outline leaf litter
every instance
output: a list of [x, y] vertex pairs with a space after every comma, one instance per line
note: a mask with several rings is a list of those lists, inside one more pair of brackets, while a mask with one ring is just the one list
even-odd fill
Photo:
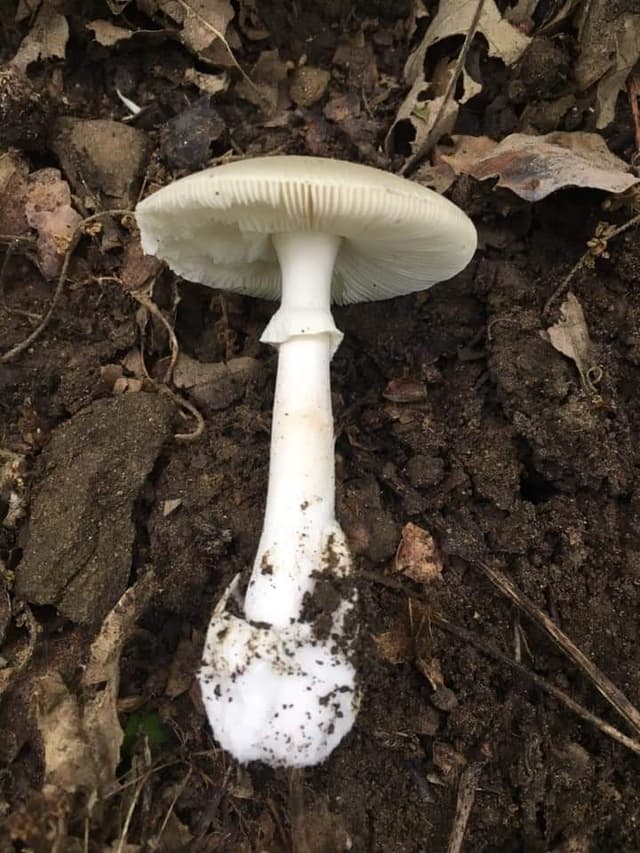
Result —
[[[567, 186], [595, 187], [619, 195], [621, 186], [634, 187], [638, 182], [624, 160], [614, 157], [594, 134], [572, 132], [565, 134], [574, 138], [565, 142], [558, 137], [535, 136], [535, 125], [526, 124], [527, 133], [511, 134], [501, 130], [471, 137], [465, 132], [454, 137], [454, 149], [436, 148], [443, 136], [456, 131], [456, 122], [466, 120], [489, 91], [487, 82], [474, 55], [468, 61], [457, 46], [467, 34], [478, 3], [445, 4], [416, 2], [406, 23], [407, 29], [418, 26], [416, 32], [425, 33], [417, 50], [425, 44], [423, 57], [413, 56], [417, 67], [406, 71], [403, 81], [389, 74], [389, 64], [383, 60], [382, 39], [378, 45], [376, 25], [368, 23], [355, 33], [345, 32], [337, 49], [328, 51], [324, 56], [333, 54], [333, 62], [326, 60], [312, 38], [308, 42], [309, 56], [297, 56], [290, 46], [268, 40], [274, 23], [269, 18], [269, 4], [241, 3], [231, 8], [227, 2], [152, 2], [145, 0], [155, 23], [180, 35], [182, 44], [192, 55], [190, 65], [175, 67], [175, 92], [160, 105], [165, 123], [178, 110], [193, 102], [193, 88], [185, 92], [184, 83], [214, 98], [231, 90], [227, 97], [220, 99], [220, 114], [232, 129], [233, 138], [222, 133], [219, 138], [234, 149], [223, 156], [243, 156], [244, 152], [256, 150], [255, 136], [241, 132], [238, 143], [236, 122], [240, 109], [234, 96], [239, 95], [260, 109], [259, 132], [269, 136], [269, 130], [282, 131], [286, 146], [316, 146], [320, 154], [347, 152], [345, 156], [357, 156], [373, 162], [373, 152], [388, 166], [385, 155], [377, 148], [393, 120], [392, 132], [387, 138], [387, 153], [398, 161], [397, 153], [406, 154], [401, 145], [397, 152], [398, 125], [406, 123], [415, 135], [408, 149], [412, 156], [435, 152], [434, 164], [428, 164], [415, 175], [422, 182], [433, 181], [441, 190], [452, 189], [455, 197], [474, 186], [468, 177], [481, 181], [491, 178], [529, 202], [535, 202]], [[545, 31], [552, 38], [558, 31], [564, 39], [569, 18], [578, 26], [579, 41], [576, 51], [586, 57], [594, 31], [594, 11], [606, 12], [605, 4], [566, 2], [547, 4], [529, 0], [521, 0], [506, 8], [502, 19], [494, 2], [486, 2], [478, 22], [472, 51], [484, 58], [486, 52], [513, 75], [517, 73], [513, 44], [529, 46], [532, 35], [536, 37]], [[398, 627], [393, 622], [387, 634], [374, 637], [382, 657], [395, 663], [413, 661], [428, 680], [433, 691], [429, 701], [440, 710], [447, 711], [455, 709], [456, 699], [443, 682], [451, 661], [435, 654], [429, 626], [430, 614], [424, 602], [411, 600], [409, 612]], [[81, 696], [75, 697], [69, 688], [69, 679], [53, 670], [43, 682], [50, 700], [44, 707], [43, 725], [49, 707], [51, 728], [59, 727], [64, 737], [77, 737], [85, 744], [89, 741], [85, 728], [96, 731], [85, 719], [92, 692], [100, 693], [104, 689], [108, 695], [109, 714], [105, 712], [106, 730], [118, 737], [112, 709], [111, 683], [120, 665], [116, 654], [113, 664], [96, 666], [95, 678], [108, 677], [91, 684], [82, 683]], [[217, 423], [214, 413], [227, 407], [227, 398], [234, 405], [241, 404], [247, 384], [244, 380], [232, 388], [228, 398], [226, 387], [239, 364], [215, 362], [219, 354], [210, 340], [199, 352], [191, 351], [191, 365], [185, 356], [177, 376], [185, 382], [183, 390], [193, 397], [200, 395], [207, 399], [213, 423]], [[616, 33], [616, 57], [608, 56], [606, 68], [600, 65], [584, 85], [595, 99], [598, 128], [612, 111], [636, 51], [634, 39], [617, 28], [623, 25], [617, 20], [610, 30]], [[406, 525], [392, 567], [394, 577], [406, 577], [413, 583], [429, 583], [439, 578], [442, 566], [430, 533], [415, 525]], [[547, 330], [550, 343], [574, 361], [582, 377], [585, 365], [593, 361], [593, 351], [581, 306], [571, 305], [571, 293], [563, 304], [561, 321]], [[67, 45], [41, 34], [34, 32], [32, 42], [23, 38], [21, 62], [34, 79], [43, 66], [52, 76], [51, 91], [63, 91], [56, 73]], [[128, 6], [134, 14], [108, 21], [93, 20], [88, 26], [87, 40], [120, 51], [122, 44], [138, 31], [130, 28], [135, 17], [135, 2], [117, 2], [111, 0], [107, 5], [116, 17]], [[198, 633], [186, 631], [178, 645], [167, 684], [167, 694], [177, 702], [190, 702], [190, 680], [185, 670], [194, 668], [200, 639]], [[135, 244], [126, 235], [97, 261], [104, 265], [106, 274], [118, 273], [118, 252], [123, 252], [127, 263], [126, 279], [144, 284], [158, 275], [160, 298], [165, 284], [160, 270], [143, 262], [130, 247]], [[396, 379], [387, 384], [383, 397], [401, 403], [418, 403], [423, 431], [422, 442], [431, 440], [433, 385], [410, 380], [400, 385]], [[18, 196], [19, 205], [11, 208], [11, 198], [0, 215], [20, 226], [22, 234], [39, 236], [38, 225], [44, 230], [55, 231], [52, 219], [40, 215], [54, 212], [28, 207], [22, 196]], [[184, 791], [184, 786], [166, 784], [161, 794], [168, 797], [167, 833], [163, 840], [172, 849], [167, 840], [171, 832], [184, 844], [191, 843], [192, 837], [186, 827], [171, 810]], [[138, 127], [157, 129], [157, 119], [153, 111], [159, 107], [149, 95], [158, 91], [140, 86], [138, 90], [123, 88], [121, 92], [134, 104], [144, 104]], [[243, 48], [241, 38], [257, 43], [246, 54], [247, 67], [258, 65], [260, 94], [245, 81], [240, 83], [232, 54]], [[154, 158], [143, 178], [141, 172], [126, 190], [133, 189], [132, 202], [140, 187], [156, 186], [170, 178], [165, 164], [158, 164]], [[287, 836], [281, 831], [286, 822], [275, 806], [270, 812], [265, 810], [260, 818], [260, 826], [264, 827], [263, 846], [269, 849], [275, 835]], [[349, 424], [349, 435], [362, 434], [364, 446], [352, 444], [354, 454], [378, 453], [383, 444], [379, 437], [385, 432], [378, 424], [378, 435], [374, 440], [370, 429]], [[453, 747], [436, 742], [432, 744], [434, 764], [439, 767], [443, 778], [448, 774], [447, 767], [467, 760], [460, 751], [460, 762], [452, 754]], [[183, 492], [170, 490], [158, 498], [167, 513], [164, 523], [181, 523], [191, 512], [176, 511], [181, 499], [172, 497]], [[455, 470], [439, 490], [429, 488], [424, 502], [428, 513], [438, 513], [446, 500], [446, 491], [456, 480]], [[80, 169], [71, 180], [71, 163], [64, 163], [63, 173], [80, 203], [87, 202], [87, 197], [80, 189], [85, 176]], [[64, 762], [50, 742], [48, 766], [52, 779], [59, 773], [59, 781], [65, 782]], [[594, 235], [591, 253], [606, 258], [607, 240], [613, 234], [604, 223], [602, 233]], [[254, 809], [261, 801], [261, 786], [252, 784], [251, 774], [247, 772], [242, 796], [251, 798]], [[218, 465], [224, 470], [224, 456], [231, 441], [229, 433], [215, 436]], [[88, 792], [103, 783], [90, 767], [87, 778], [78, 773], [77, 780]], [[95, 246], [87, 241], [87, 252], [78, 253], [78, 265], [93, 266], [96, 262]], [[143, 849], [144, 844], [128, 844], [126, 834], [117, 841], [104, 845], [104, 849], [123, 850]], [[152, 358], [159, 344], [150, 337], [148, 342], [140, 341], [139, 359]], [[123, 352], [132, 352], [128, 339], [118, 350], [119, 355], [108, 349], [98, 362], [107, 366]], [[28, 166], [25, 172], [16, 171], [5, 187], [30, 178]], [[396, 98], [398, 87], [403, 84], [411, 90], [399, 108]], [[130, 380], [119, 367], [119, 373], [109, 387], [110, 393], [118, 381], [142, 383], [140, 379]], [[201, 780], [187, 778], [189, 782], [188, 797], [197, 800], [197, 786]], [[399, 437], [405, 429], [410, 436], [410, 420], [396, 423]], [[424, 459], [433, 459], [422, 444], [414, 451]], [[446, 158], [463, 154], [469, 157], [467, 161], [447, 162]], [[100, 204], [100, 193], [91, 185], [92, 203]], [[397, 32], [385, 45], [396, 50], [398, 45]], [[113, 765], [114, 752], [107, 752], [105, 763], [107, 769]], [[258, 363], [254, 349], [240, 355]], [[42, 249], [38, 243], [38, 263], [44, 272]], [[142, 794], [139, 805], [142, 816], [148, 807]], [[7, 614], [0, 605], [0, 619], [6, 628]], [[54, 18], [53, 32], [61, 32], [61, 21]], [[76, 761], [87, 751], [82, 744], [77, 750]], [[22, 21], [28, 21], [30, 12], [25, 15], [26, 4], [22, 4]], [[190, 544], [188, 534], [180, 546], [186, 550]], [[320, 819], [324, 826], [330, 819], [323, 811]], [[225, 795], [225, 781], [220, 784], [220, 799]], [[389, 369], [380, 387], [395, 373]], [[205, 147], [203, 157], [212, 159], [212, 152]], [[460, 725], [452, 721], [452, 731], [461, 732]], [[429, 728], [425, 736], [433, 737], [436, 728]], [[124, 52], [117, 54], [119, 60], [124, 58], [123, 68], [127, 64]], [[584, 10], [590, 8], [592, 21], [585, 17]], [[250, 325], [243, 328], [242, 334], [249, 328], [248, 340], [253, 333]], [[614, 143], [611, 147], [621, 154], [621, 146]], [[204, 561], [204, 547], [197, 559]], [[35, 15], [37, 21], [46, 5]], [[149, 102], [153, 108], [151, 113], [146, 112]], [[139, 0], [138, 9], [142, 9], [144, 0]], [[456, 147], [459, 143], [465, 147], [464, 151]], [[515, 135], [525, 138], [515, 142]], [[351, 841], [340, 837], [340, 843]], [[467, 29], [460, 23], [467, 20]], [[135, 837], [144, 838], [144, 831]], [[79, 287], [74, 280], [71, 288]], [[137, 805], [134, 797], [131, 809]], [[398, 476], [396, 486], [402, 485]], [[459, 77], [457, 86], [451, 85]]]

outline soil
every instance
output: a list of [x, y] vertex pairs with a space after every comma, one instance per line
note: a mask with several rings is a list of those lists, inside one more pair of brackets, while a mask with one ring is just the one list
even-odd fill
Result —
[[[582, 268], [571, 286], [583, 308], [601, 375], [596, 394], [584, 388], [575, 366], [540, 334], [558, 315], [542, 316], [546, 300], [582, 253], [600, 218], [624, 223], [628, 210], [603, 211], [603, 193], [565, 189], [534, 206], [462, 177], [449, 193], [474, 219], [484, 236], [474, 262], [459, 277], [414, 297], [335, 309], [336, 323], [346, 336], [333, 362], [339, 516], [356, 558], [361, 609], [363, 705], [355, 728], [326, 764], [300, 774], [260, 766], [236, 767], [214, 746], [193, 679], [211, 609], [233, 577], [253, 564], [266, 492], [270, 415], [277, 356], [257, 340], [274, 306], [266, 302], [218, 295], [147, 267], [131, 245], [132, 224], [117, 218], [77, 246], [61, 298], [46, 332], [20, 356], [0, 366], [0, 448], [19, 457], [19, 472], [0, 480], [0, 513], [19, 512], [0, 529], [0, 635], [3, 665], [12, 667], [27, 646], [28, 624], [20, 618], [19, 594], [27, 598], [39, 630], [32, 656], [3, 693], [0, 713], [0, 850], [370, 851], [392, 853], [445, 850], [454, 819], [459, 781], [465, 766], [482, 768], [463, 847], [467, 851], [628, 851], [640, 849], [638, 758], [491, 655], [429, 621], [430, 610], [473, 632], [484, 646], [497, 648], [570, 695], [582, 707], [624, 729], [592, 683], [488, 581], [477, 565], [481, 560], [503, 571], [636, 705], [640, 703], [640, 503], [639, 490], [640, 243], [633, 229], [610, 243], [609, 254]], [[256, 5], [269, 36], [259, 44], [296, 63], [304, 51], [312, 64], [331, 72], [332, 120], [322, 110], [325, 101], [289, 109], [286, 120], [265, 121], [256, 107], [230, 90], [183, 118], [201, 95], [177, 73], [195, 62], [179, 43], [137, 37], [121, 46], [101, 47], [87, 37], [86, 22], [107, 15], [99, 3], [68, 10], [72, 33], [65, 60], [35, 67], [32, 84], [47, 102], [46, 133], [38, 100], [29, 92], [33, 128], [11, 125], [9, 143], [24, 152], [31, 169], [60, 168], [88, 214], [104, 181], [90, 150], [73, 169], [49, 135], [58, 119], [120, 119], [126, 113], [113, 88], [148, 108], [135, 125], [144, 136], [127, 174], [101, 196], [124, 205], [144, 187], [152, 188], [232, 151], [326, 154], [394, 169], [402, 163], [380, 152], [403, 90], [346, 121], [343, 113], [361, 91], [371, 50], [380, 74], [399, 80], [409, 48], [404, 24], [409, 3], [300, 3], [294, 19], [288, 5], [263, 0]], [[42, 675], [56, 670], [73, 693], [78, 687], [95, 633], [120, 593], [151, 568], [160, 586], [122, 652], [118, 708], [126, 738], [118, 775], [147, 773], [128, 827], [127, 845], [118, 847], [133, 787], [100, 801], [86, 820], [83, 798], [59, 799], [47, 789], [34, 701]], [[543, 45], [522, 66], [507, 70], [484, 57], [487, 84], [458, 118], [464, 132], [509, 134], [527, 102], [549, 88], [548, 47]], [[27, 336], [54, 292], [27, 253], [17, 250], [3, 268], [0, 340], [3, 353]], [[174, 327], [181, 352], [202, 365], [247, 358], [234, 373], [182, 381], [169, 398], [161, 387], [171, 349], [165, 326], [131, 297], [132, 283], [158, 274], [152, 297]], [[401, 532], [409, 521], [432, 533], [443, 556], [442, 578], [424, 587], [391, 571]], [[617, 123], [606, 132], [614, 153], [630, 158], [633, 133], [628, 108], [620, 97]], [[400, 653], [379, 640], [410, 633], [425, 595], [428, 642], [413, 640]], [[204, 431], [193, 442], [173, 438], [196, 425], [175, 397], [182, 394], [204, 413]], [[12, 57], [29, 24], [1, 22], [2, 58]], [[209, 121], [209, 142], [181, 149], [172, 133], [188, 134], [189, 121]], [[243, 67], [252, 67], [261, 51], [241, 32], [233, 51]], [[351, 46], [351, 59], [336, 61], [336, 48], [365, 25], [368, 49]], [[130, 9], [129, 24], [150, 27], [148, 17]], [[140, 380], [140, 347], [152, 378]], [[560, 38], [550, 53], [572, 54]], [[7, 21], [14, 21], [16, 4], [7, 0]], [[101, 160], [120, 162], [116, 150]]]

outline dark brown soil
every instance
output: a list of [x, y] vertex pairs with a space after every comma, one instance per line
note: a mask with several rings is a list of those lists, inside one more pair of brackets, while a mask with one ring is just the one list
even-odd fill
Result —
[[[113, 220], [113, 243], [86, 236], [76, 251], [62, 298], [46, 331], [26, 352], [0, 368], [0, 448], [26, 457], [24, 475], [25, 518], [0, 529], [0, 666], [9, 665], [26, 643], [25, 626], [6, 619], [3, 587], [30, 600], [40, 629], [32, 659], [0, 701], [0, 845], [2, 850], [147, 850], [168, 813], [160, 850], [414, 853], [447, 850], [461, 770], [478, 762], [482, 769], [466, 836], [464, 851], [631, 851], [640, 849], [639, 759], [496, 659], [431, 623], [428, 657], [438, 659], [445, 686], [436, 689], [424, 672], [424, 647], [391, 663], [376, 636], [407, 631], [415, 601], [427, 594], [432, 609], [512, 658], [520, 647], [523, 663], [592, 712], [627, 731], [597, 690], [540, 631], [491, 585], [476, 564], [482, 559], [507, 574], [637, 706], [640, 702], [640, 503], [639, 490], [640, 243], [635, 229], [611, 242], [609, 256], [583, 268], [571, 286], [583, 307], [602, 375], [597, 397], [584, 390], [575, 366], [543, 339], [545, 301], [583, 251], [600, 218], [623, 223], [630, 211], [603, 212], [601, 193], [565, 190], [534, 206], [461, 178], [450, 194], [493, 238], [483, 242], [472, 265], [456, 279], [415, 297], [335, 310], [345, 339], [333, 362], [339, 516], [357, 557], [361, 603], [363, 704], [356, 728], [326, 764], [298, 775], [256, 766], [235, 769], [213, 744], [192, 679], [211, 609], [230, 579], [252, 565], [264, 506], [275, 354], [257, 341], [273, 305], [240, 298], [224, 303], [203, 286], [179, 283], [179, 302], [169, 273], [161, 273], [152, 297], [175, 326], [181, 351], [203, 363], [244, 356], [259, 362], [240, 380], [210, 385], [204, 397], [181, 389], [205, 414], [205, 432], [193, 443], [172, 439], [169, 425], [182, 434], [195, 426], [158, 388], [170, 351], [163, 325], [142, 313], [121, 279], [132, 233]], [[155, 187], [228, 151], [325, 154], [393, 168], [380, 147], [398, 104], [399, 93], [348, 123], [327, 120], [320, 104], [291, 110], [286, 122], [265, 127], [257, 109], [230, 90], [213, 103], [212, 145], [194, 147], [193, 162], [167, 165], [169, 123], [200, 97], [171, 70], [193, 66], [193, 57], [176, 42], [135, 39], [120, 47], [101, 48], [87, 38], [85, 22], [108, 14], [100, 3], [69, 8], [72, 35], [65, 62], [34, 67], [35, 90], [67, 98], [45, 108], [60, 117], [121, 119], [125, 112], [113, 89], [151, 107], [138, 122], [153, 152], [145, 163], [146, 182]], [[55, 668], [73, 692], [99, 625], [121, 590], [151, 567], [161, 586], [121, 657], [121, 724], [141, 713], [164, 730], [145, 766], [143, 738], [128, 746], [120, 771], [152, 766], [128, 829], [129, 846], [118, 848], [130, 790], [101, 802], [87, 822], [80, 802], [70, 808], [47, 796], [33, 699], [38, 677]], [[408, 49], [402, 25], [409, 3], [302, 3], [295, 18], [288, 5], [264, 0], [256, 5], [270, 35], [260, 46], [332, 71], [332, 93], [359, 96], [367, 57], [332, 63], [341, 33], [358, 33], [364, 24], [380, 72], [398, 80]], [[466, 132], [510, 133], [524, 104], [549, 85], [547, 70], [527, 63], [507, 99], [503, 67], [459, 118]], [[54, 288], [19, 250], [4, 268], [0, 328], [2, 353], [26, 337], [34, 325], [22, 312], [43, 313]], [[425, 589], [390, 572], [402, 528], [409, 520], [434, 534], [444, 558], [442, 581]], [[153, 381], [119, 399], [99, 371], [127, 360], [142, 340]], [[32, 100], [35, 127], [23, 139], [12, 125], [10, 142], [25, 151], [31, 169], [60, 165]], [[16, 4], [8, 0], [0, 13], [2, 54], [12, 56], [29, 23], [12, 24]], [[390, 382], [405, 378], [425, 385], [426, 399], [394, 403], [385, 392]], [[619, 122], [608, 134], [616, 153], [628, 156], [633, 132], [621, 97]], [[235, 55], [248, 68], [260, 51], [243, 36]], [[64, 550], [97, 538], [88, 575], [86, 556]], [[57, 575], [47, 598], [36, 582], [46, 567]], [[0, 481], [0, 512], [8, 513], [10, 488]], [[151, 26], [143, 14], [131, 11], [129, 25]], [[123, 489], [109, 471], [130, 472]], [[115, 571], [104, 579], [111, 552]], [[62, 847], [52, 842], [64, 825]]]

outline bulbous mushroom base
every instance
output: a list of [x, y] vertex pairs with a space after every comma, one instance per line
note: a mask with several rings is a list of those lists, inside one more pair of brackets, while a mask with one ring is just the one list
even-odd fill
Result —
[[[352, 727], [357, 714], [359, 699], [355, 670], [336, 635], [320, 640], [314, 636], [312, 624], [298, 623], [284, 629], [256, 626], [229, 613], [215, 615], [208, 630], [199, 678], [206, 711], [216, 740], [240, 762], [259, 760], [274, 766], [304, 767], [317, 764], [326, 759]], [[342, 611], [337, 620], [341, 625], [346, 614]], [[350, 602], [343, 605], [344, 610], [352, 609]]]

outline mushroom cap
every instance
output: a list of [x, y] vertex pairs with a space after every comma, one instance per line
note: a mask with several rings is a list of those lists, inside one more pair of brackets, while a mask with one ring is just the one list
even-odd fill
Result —
[[469, 263], [477, 244], [476, 230], [469, 218], [449, 200], [409, 180], [371, 167], [336, 160], [302, 156], [273, 156], [233, 162], [201, 171], [166, 186], [137, 205], [136, 212], [144, 252], [163, 258], [176, 273], [191, 281], [262, 298], [279, 299], [282, 276], [270, 234], [310, 231], [332, 234], [342, 238], [333, 275], [331, 300], [339, 304], [385, 299], [424, 289], [458, 273]]

